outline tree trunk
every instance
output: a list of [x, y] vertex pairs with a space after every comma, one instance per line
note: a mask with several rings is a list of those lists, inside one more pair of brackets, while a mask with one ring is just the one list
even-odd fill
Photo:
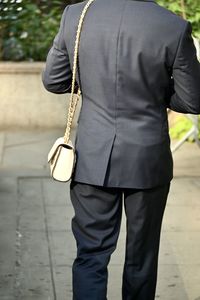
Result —
[[181, 1], [182, 15], [185, 20], [187, 18], [186, 11], [186, 7], [185, 0], [181, 0]]

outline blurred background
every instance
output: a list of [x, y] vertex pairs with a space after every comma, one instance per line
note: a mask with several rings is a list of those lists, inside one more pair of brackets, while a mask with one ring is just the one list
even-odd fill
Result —
[[[71, 282], [71, 266], [76, 253], [75, 243], [71, 231], [71, 220], [73, 212], [69, 196], [69, 182], [63, 184], [52, 180], [47, 162], [47, 154], [55, 140], [59, 136], [63, 136], [66, 125], [66, 118], [69, 101], [69, 94], [61, 95], [51, 94], [44, 89], [41, 79], [41, 72], [44, 67], [46, 57], [58, 30], [62, 12], [67, 4], [72, 4], [81, 1], [39, 0], [0, 0], [0, 300], [18, 300], [64, 300], [72, 299]], [[174, 175], [163, 222], [163, 229], [161, 237], [160, 260], [156, 298], [163, 300], [200, 300], [200, 238], [200, 149], [199, 145], [200, 137], [199, 129], [200, 125], [200, 116], [184, 115], [168, 110], [169, 128], [174, 161]], [[193, 36], [198, 56], [200, 56], [200, 0], [157, 0], [158, 3], [191, 22], [193, 29]], [[125, 216], [123, 211], [122, 227], [117, 248], [112, 257], [109, 268], [110, 278], [108, 289], [109, 300], [121, 300], [121, 274], [123, 266], [125, 238]], [[80, 100], [77, 108], [72, 130], [72, 141], [76, 133], [76, 124], [81, 104]]]

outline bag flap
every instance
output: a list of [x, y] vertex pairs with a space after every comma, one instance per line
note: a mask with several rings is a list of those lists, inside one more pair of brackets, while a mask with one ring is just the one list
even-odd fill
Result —
[[70, 139], [67, 145], [66, 143], [65, 145], [64, 141], [64, 137], [61, 137], [57, 139], [50, 150], [48, 154], [48, 164], [56, 152], [58, 148], [58, 147], [64, 145], [62, 146], [68, 147], [74, 150], [73, 144], [72, 143]]

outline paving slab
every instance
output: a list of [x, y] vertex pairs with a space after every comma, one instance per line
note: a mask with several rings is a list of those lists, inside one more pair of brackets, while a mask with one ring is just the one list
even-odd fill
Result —
[[182, 205], [181, 207], [177, 205], [175, 211], [175, 206], [168, 206], [166, 210], [165, 211], [164, 220], [163, 218], [164, 226], [164, 230], [171, 231], [169, 230], [178, 231], [188, 231], [186, 230], [193, 231], [199, 231], [200, 225], [200, 213], [199, 215], [200, 207], [198, 206], [191, 206], [187, 205], [186, 207]]
[[42, 178], [43, 192], [46, 206], [47, 205], [70, 205], [71, 207], [71, 201], [69, 195], [69, 182], [64, 183], [64, 184], [54, 180], [51, 179], [53, 178], [44, 178], [43, 180]]
[[200, 147], [195, 143], [193, 143], [185, 142], [179, 149], [173, 153], [174, 165], [174, 175], [176, 178], [179, 177], [183, 178], [186, 177], [200, 177], [200, 167], [199, 169], [200, 163]]
[[52, 230], [59, 231], [66, 231], [70, 229], [71, 227], [71, 220], [74, 215], [74, 210], [72, 206], [68, 205], [69, 206], [65, 205], [55, 206], [48, 206], [46, 207], [46, 211], [48, 222], [48, 227], [50, 231], [54, 231]]
[[6, 294], [7, 297], [10, 296], [12, 297], [14, 294], [13, 288], [14, 286], [14, 279], [15, 281], [14, 275], [15, 271], [13, 267], [9, 268], [8, 266], [2, 267], [1, 265], [0, 272], [0, 300], [2, 295], [3, 297]]
[[[46, 150], [41, 153], [41, 149], [42, 148], [38, 147], [38, 142], [29, 143], [31, 142], [24, 144], [19, 144], [8, 147], [5, 148], [4, 155], [2, 161], [2, 165], [3, 167], [7, 166], [8, 167], [10, 166], [23, 168], [30, 164], [30, 162], [34, 162], [34, 164], [32, 164], [32, 168], [37, 169], [46, 168], [47, 166], [47, 161]], [[50, 148], [49, 141], [40, 141], [40, 144], [43, 149], [48, 149]]]
[[30, 268], [37, 266], [50, 266], [49, 256], [48, 254], [49, 248], [48, 241], [46, 237], [46, 232], [38, 231], [25, 231], [21, 233], [20, 250], [20, 266], [23, 268]]
[[20, 268], [20, 269], [17, 275], [17, 280], [18, 284], [17, 291], [17, 298], [26, 300], [31, 299], [53, 299], [55, 298], [52, 284], [50, 267], [46, 266], [34, 266], [30, 267]]
[[3, 157], [4, 148], [5, 144], [5, 133], [4, 132], [0, 132], [0, 165], [1, 165]]
[[55, 267], [64, 266], [71, 266], [75, 257], [76, 257], [76, 243], [72, 235], [71, 231], [51, 231], [50, 234], [50, 244], [52, 255], [52, 259]]
[[19, 214], [19, 231], [26, 232], [24, 231], [36, 230], [40, 230], [44, 231], [46, 230], [45, 221], [45, 215], [43, 202], [41, 184], [40, 180], [34, 178], [28, 179], [30, 178], [19, 178], [18, 182], [19, 190], [18, 200], [19, 202], [18, 208]]
[[[200, 197], [198, 197], [200, 185], [200, 177], [175, 177], [171, 184], [170, 191], [170, 196], [167, 201], [167, 203], [168, 207], [175, 206], [177, 205], [186, 207], [191, 206], [198, 206], [200, 205]], [[199, 208], [197, 207], [197, 211]]]
[[170, 264], [191, 265], [193, 264], [200, 265], [200, 261], [199, 252], [200, 248], [199, 231], [187, 232], [188, 231], [178, 232], [170, 232], [166, 231], [168, 232], [162, 232], [161, 237], [160, 252], [159, 256], [161, 264], [165, 263], [166, 264]]
[[199, 265], [191, 264], [193, 265], [165, 264], [159, 264], [158, 275], [159, 279], [157, 285], [157, 295], [158, 295], [156, 299], [165, 300], [177, 300], [181, 299], [186, 300], [196, 300], [200, 299], [199, 279], [200, 277], [200, 269]]
[[123, 266], [121, 264], [119, 265], [109, 266], [108, 271], [108, 294], [108, 299], [122, 299], [121, 294], [122, 276], [118, 276], [121, 275], [123, 270]]
[[71, 266], [56, 266], [54, 269], [55, 288], [57, 299], [62, 300], [72, 299], [72, 279]]

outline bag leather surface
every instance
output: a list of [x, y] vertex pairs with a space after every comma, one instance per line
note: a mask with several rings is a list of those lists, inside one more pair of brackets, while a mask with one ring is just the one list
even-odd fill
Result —
[[64, 143], [64, 139], [65, 138], [61, 137], [56, 140], [48, 154], [48, 163], [50, 163], [50, 169], [51, 175], [54, 179], [59, 181], [66, 182], [70, 180], [71, 179], [71, 175], [73, 171], [75, 165], [76, 159], [75, 149], [71, 141], [71, 140], [66, 144]]

